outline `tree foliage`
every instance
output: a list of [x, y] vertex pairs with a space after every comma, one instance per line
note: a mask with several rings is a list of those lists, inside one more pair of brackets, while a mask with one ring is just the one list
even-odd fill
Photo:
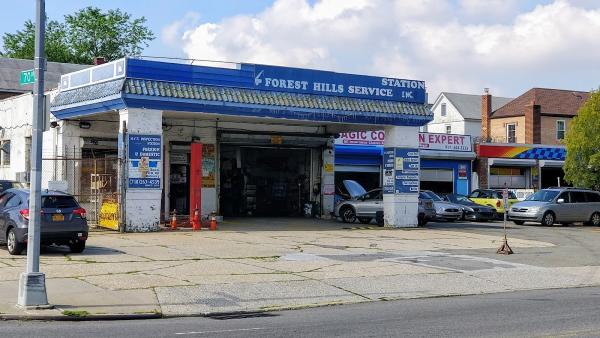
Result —
[[596, 189], [600, 188], [600, 91], [594, 91], [586, 102], [580, 109], [577, 116], [572, 121], [566, 135], [565, 140], [567, 151], [567, 156], [564, 167], [565, 175], [565, 180], [575, 186]]
[[[53, 20], [46, 20], [46, 39], [45, 43], [46, 55], [49, 61], [86, 64], [91, 64], [94, 57], [101, 56], [109, 61], [128, 56], [138, 56], [154, 37], [153, 33], [145, 25], [146, 21], [144, 17], [132, 19], [131, 15], [118, 9], [104, 12], [97, 7], [87, 7], [64, 17], [64, 23]], [[30, 19], [24, 23], [24, 28], [14, 33], [5, 33], [3, 37], [3, 56], [24, 59], [34, 59], [34, 49], [35, 25]]]

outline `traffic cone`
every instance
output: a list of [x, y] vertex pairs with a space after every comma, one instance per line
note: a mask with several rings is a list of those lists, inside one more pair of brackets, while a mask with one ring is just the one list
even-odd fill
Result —
[[211, 213], [210, 226], [210, 230], [217, 230], [217, 218], [215, 212]]
[[194, 212], [194, 215], [192, 221], [192, 230], [196, 231], [197, 230], [201, 230], [201, 226], [199, 218], [199, 211], [197, 207]]
[[171, 230], [177, 230], [177, 225], [176, 210], [174, 209], [172, 213], [171, 226]]

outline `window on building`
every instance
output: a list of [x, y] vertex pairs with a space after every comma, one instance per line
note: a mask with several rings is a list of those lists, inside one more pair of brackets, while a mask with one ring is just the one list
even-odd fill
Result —
[[506, 125], [506, 142], [509, 143], [516, 143], [516, 124], [512, 123]]
[[563, 140], [565, 136], [565, 127], [566, 125], [565, 120], [557, 120], [556, 123], [556, 136], [557, 140]]
[[10, 164], [10, 140], [4, 140], [0, 142], [0, 165], [5, 166], [9, 166]]
[[451, 134], [452, 130], [451, 129], [451, 125], [446, 125], [446, 134]]
[[446, 103], [442, 103], [441, 106], [441, 116], [446, 116], [447, 114], [447, 112]]

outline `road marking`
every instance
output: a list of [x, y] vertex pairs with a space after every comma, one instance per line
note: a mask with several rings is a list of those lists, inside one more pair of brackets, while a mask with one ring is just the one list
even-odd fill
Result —
[[245, 328], [243, 329], [235, 329], [223, 330], [203, 331], [196, 331], [186, 332], [174, 333], [177, 335], [196, 335], [205, 334], [224, 333], [237, 332], [252, 331], [265, 330], [265, 328]]

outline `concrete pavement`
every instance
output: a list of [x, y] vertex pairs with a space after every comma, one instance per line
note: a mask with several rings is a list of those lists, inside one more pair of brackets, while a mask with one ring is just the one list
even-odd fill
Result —
[[[554, 266], [515, 261], [519, 252], [530, 250], [556, 251], [560, 246], [560, 239], [548, 238], [544, 241], [511, 238], [510, 243], [517, 255], [508, 257], [481, 253], [493, 253], [500, 243], [498, 223], [487, 225], [496, 231], [486, 234], [466, 229], [432, 227], [406, 230], [391, 229], [347, 230], [340, 223], [298, 219], [243, 219], [226, 222], [218, 232], [165, 231], [158, 233], [122, 234], [106, 232], [91, 233], [86, 251], [81, 254], [70, 254], [66, 248], [45, 248], [41, 260], [41, 268], [46, 275], [49, 301], [57, 307], [53, 310], [26, 312], [15, 308], [19, 274], [25, 269], [25, 256], [13, 257], [0, 249], [0, 313], [4, 316], [29, 316], [69, 314], [73, 316], [121, 315], [146, 316], [161, 314], [165, 316], [199, 315], [222, 312], [255, 311], [365, 302], [381, 300], [504, 292], [508, 291], [600, 285], [600, 266]], [[600, 237], [600, 232], [587, 231], [586, 236]]]

